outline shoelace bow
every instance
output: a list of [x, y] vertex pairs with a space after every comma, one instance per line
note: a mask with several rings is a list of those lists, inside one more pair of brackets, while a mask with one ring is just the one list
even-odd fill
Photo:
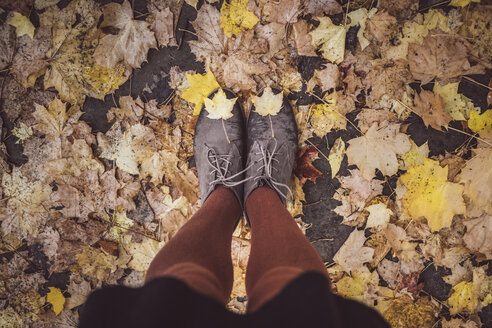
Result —
[[[252, 163], [248, 167], [233, 175], [227, 177], [228, 172], [232, 163], [231, 163], [230, 158], [234, 156], [229, 154], [223, 155], [217, 154], [214, 149], [210, 148], [209, 147], [208, 160], [213, 169], [209, 174], [216, 174], [216, 179], [210, 182], [210, 185], [220, 183], [227, 187], [234, 187], [252, 179], [256, 181], [263, 180], [265, 181], [285, 199], [288, 199], [287, 195], [279, 188], [285, 188], [288, 192], [292, 199], [293, 198], [293, 194], [288, 185], [279, 182], [272, 176], [273, 170], [278, 171], [278, 169], [273, 165], [280, 162], [275, 156], [279, 153], [277, 148], [278, 144], [276, 140], [272, 152], [260, 145], [260, 152], [254, 153], [257, 155], [262, 155], [261, 158]], [[262, 162], [262, 164], [257, 170], [257, 174], [238, 181], [230, 181], [248, 170], [258, 162]]]

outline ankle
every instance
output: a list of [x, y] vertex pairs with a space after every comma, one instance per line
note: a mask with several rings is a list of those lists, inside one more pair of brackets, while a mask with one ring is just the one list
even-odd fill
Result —
[[283, 206], [280, 198], [276, 192], [271, 188], [266, 185], [257, 188], [251, 192], [246, 200], [245, 205], [246, 210], [251, 216], [257, 208], [263, 209], [267, 206], [269, 206], [278, 202]]
[[236, 195], [232, 190], [228, 188], [221, 185], [218, 185], [212, 192], [203, 205], [206, 206], [214, 206], [216, 205], [222, 208], [229, 208], [232, 212], [236, 213], [237, 212], [240, 216], [241, 208], [241, 204]]

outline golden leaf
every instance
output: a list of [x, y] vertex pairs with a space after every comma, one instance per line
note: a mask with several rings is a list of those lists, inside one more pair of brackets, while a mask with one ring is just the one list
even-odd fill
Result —
[[263, 91], [262, 97], [254, 96], [252, 101], [255, 106], [255, 111], [262, 116], [272, 115], [276, 115], [281, 110], [283, 103], [283, 91], [275, 95], [272, 90], [269, 86]]
[[191, 85], [182, 93], [181, 97], [187, 101], [195, 104], [193, 112], [193, 115], [199, 115], [199, 114], [204, 103], [204, 99], [208, 97], [213, 91], [220, 87], [215, 78], [214, 74], [210, 70], [206, 73], [202, 74], [186, 74], [186, 77]]
[[28, 35], [32, 40], [33, 39], [35, 29], [29, 18], [17, 12], [12, 12], [12, 16], [8, 22], [8, 24], [14, 26], [16, 29], [16, 33], [17, 37], [20, 37], [24, 35]]
[[63, 309], [65, 302], [65, 298], [61, 292], [62, 291], [58, 288], [54, 287], [49, 287], [49, 291], [46, 297], [47, 297], [46, 301], [52, 305], [53, 310], [57, 316], [58, 315], [63, 311]]
[[232, 111], [237, 100], [237, 98], [228, 99], [226, 95], [222, 89], [219, 89], [217, 93], [216, 93], [211, 101], [209, 98], [204, 98], [205, 108], [209, 114], [207, 116], [208, 118], [213, 119], [222, 119], [227, 120], [233, 116]]
[[240, 32], [253, 28], [257, 24], [259, 20], [254, 14], [246, 9], [247, 3], [248, 5], [248, 0], [231, 0], [233, 1], [223, 3], [220, 12], [220, 18], [221, 22], [220, 26], [223, 28], [225, 35], [230, 37], [239, 35]]

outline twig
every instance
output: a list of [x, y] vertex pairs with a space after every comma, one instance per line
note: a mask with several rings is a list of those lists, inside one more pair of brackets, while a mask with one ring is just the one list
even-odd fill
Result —
[[463, 78], [473, 83], [483, 87], [491, 91], [492, 91], [492, 88], [486, 85], [474, 80], [471, 78], [467, 76], [463, 76]]
[[344, 27], [345, 28], [347, 24], [348, 13], [350, 4], [350, 0], [348, 0], [347, 5], [345, 16]]
[[308, 139], [309, 140], [306, 140], [309, 144], [313, 146], [318, 152], [319, 153], [329, 162], [329, 160], [327, 156], [323, 153], [322, 154], [321, 150]]

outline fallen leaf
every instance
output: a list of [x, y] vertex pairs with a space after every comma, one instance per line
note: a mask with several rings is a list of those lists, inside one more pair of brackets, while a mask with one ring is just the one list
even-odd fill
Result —
[[22, 122], [18, 125], [20, 126], [14, 127], [11, 131], [12, 135], [16, 136], [19, 140], [16, 141], [16, 143], [22, 142], [27, 139], [31, 137], [33, 133], [32, 127], [26, 125], [26, 124]]
[[29, 18], [17, 12], [13, 12], [12, 15], [8, 21], [8, 24], [15, 27], [16, 29], [16, 33], [17, 37], [22, 37], [20, 36], [26, 35], [30, 37], [32, 40], [34, 37], [34, 33], [35, 29]]
[[17, 51], [13, 59], [12, 64], [11, 71], [19, 82], [26, 88], [33, 87], [37, 78], [44, 73], [45, 68], [49, 65], [46, 59], [46, 53], [51, 45], [51, 32], [49, 28], [41, 27], [37, 29], [36, 33], [33, 37], [23, 36], [18, 38]]
[[362, 133], [366, 133], [373, 124], [377, 124], [378, 128], [382, 128], [388, 125], [391, 121], [395, 121], [395, 117], [393, 113], [387, 110], [381, 110], [365, 108], [361, 110], [357, 116], [357, 124]]
[[466, 74], [480, 74], [484, 71], [480, 64], [472, 67], [468, 59], [471, 53], [471, 46], [469, 42], [457, 35], [451, 37], [442, 32], [438, 29], [432, 31], [426, 36], [422, 45], [414, 44], [410, 44], [408, 48], [408, 58], [410, 71], [415, 79], [420, 80], [423, 85], [429, 82], [436, 77], [439, 81], [446, 82], [455, 77]]
[[414, 298], [418, 297], [424, 286], [424, 283], [418, 283], [420, 275], [420, 273], [418, 272], [414, 272], [407, 275], [400, 275], [398, 281], [397, 290], [402, 291], [404, 291], [411, 294]]
[[432, 231], [438, 231], [443, 228], [450, 227], [454, 214], [465, 214], [465, 206], [462, 195], [464, 187], [458, 184], [447, 181], [448, 170], [439, 166], [439, 162], [426, 158], [423, 165], [409, 168], [407, 172], [400, 177], [399, 181], [405, 186], [406, 190], [402, 197], [403, 209], [416, 220], [421, 217], [425, 217]]
[[66, 300], [62, 293], [60, 289], [55, 287], [49, 287], [49, 291], [46, 296], [46, 301], [52, 305], [53, 310], [56, 315], [59, 315], [63, 310], [64, 305]]
[[146, 59], [148, 49], [157, 47], [154, 33], [149, 30], [149, 23], [133, 19], [133, 10], [128, 0], [125, 0], [121, 5], [117, 3], [111, 3], [106, 5], [102, 8], [104, 16], [104, 19], [100, 26], [101, 28], [110, 27], [116, 28], [120, 31], [116, 35], [110, 34], [104, 36], [95, 50], [94, 57], [97, 64], [111, 69], [115, 68], [117, 63], [121, 61], [127, 66], [134, 68], [139, 68]]
[[297, 17], [301, 12], [301, 0], [287, 0], [279, 2], [272, 0], [261, 0], [266, 3], [264, 3], [261, 13], [261, 19], [270, 22], [274, 22], [284, 24], [297, 23]]
[[262, 116], [272, 115], [276, 115], [281, 109], [283, 105], [283, 91], [275, 95], [272, 90], [269, 86], [265, 88], [260, 97], [256, 96], [253, 97], [252, 102], [255, 106], [255, 111]]
[[368, 33], [372, 35], [377, 41], [382, 42], [389, 42], [391, 37], [395, 34], [397, 21], [395, 17], [391, 15], [386, 11], [379, 11], [368, 19], [366, 24]]
[[77, 266], [76, 270], [85, 276], [96, 279], [99, 281], [103, 281], [107, 279], [110, 273], [114, 272], [117, 268], [117, 264], [116, 262], [117, 258], [104, 252], [103, 250], [88, 246], [82, 246], [82, 252], [77, 255]]
[[479, 303], [478, 296], [476, 292], [473, 287], [473, 282], [462, 281], [458, 284], [452, 288], [453, 291], [447, 302], [449, 306], [449, 310], [451, 315], [455, 315], [462, 312], [466, 310], [472, 313], [474, 312]]
[[383, 96], [386, 95], [393, 99], [400, 99], [404, 93], [406, 84], [411, 81], [410, 75], [406, 63], [400, 60], [392, 61], [394, 60], [386, 61], [380, 59], [376, 59], [371, 62], [371, 68], [367, 75], [366, 79], [363, 80], [363, 84], [367, 87], [371, 87], [371, 91], [370, 96], [378, 100]]
[[221, 23], [220, 25], [224, 31], [225, 35], [229, 37], [236, 36], [241, 32], [252, 28], [258, 23], [259, 19], [251, 12], [246, 9], [246, 6], [249, 0], [231, 0], [233, 1], [223, 3], [220, 12], [220, 19]]
[[462, 173], [458, 176], [458, 180], [464, 187], [464, 195], [469, 198], [473, 205], [482, 212], [485, 212], [492, 216], [492, 203], [488, 200], [492, 199], [492, 148], [478, 148], [474, 150], [475, 156], [470, 159], [466, 162], [466, 166], [462, 169]]
[[334, 25], [329, 17], [319, 17], [320, 24], [316, 29], [310, 32], [312, 43], [314, 47], [320, 47], [321, 52], [323, 57], [331, 62], [338, 64], [342, 62], [344, 58], [345, 42], [346, 30], [344, 26], [340, 26]]
[[160, 47], [173, 46], [177, 45], [176, 42], [174, 32], [174, 27], [173, 14], [168, 7], [163, 10], [159, 10], [155, 16], [155, 20], [151, 28], [154, 33], [158, 43]]
[[378, 265], [377, 267], [377, 271], [382, 279], [387, 283], [389, 287], [393, 289], [396, 288], [398, 282], [398, 278], [400, 269], [400, 264], [397, 262], [391, 261], [387, 259], [383, 259]]
[[204, 103], [204, 99], [208, 97], [213, 91], [220, 87], [215, 78], [214, 74], [210, 71], [203, 74], [186, 74], [186, 78], [188, 79], [190, 85], [181, 95], [181, 97], [191, 103], [195, 104], [193, 112], [193, 115], [199, 115], [199, 114]]
[[67, 287], [67, 291], [70, 293], [70, 297], [67, 300], [66, 304], [66, 308], [70, 310], [80, 305], [83, 305], [91, 291], [90, 283], [74, 274], [70, 275], [70, 282]]
[[463, 95], [458, 93], [459, 82], [454, 83], [450, 83], [441, 86], [441, 84], [437, 82], [434, 85], [433, 92], [437, 95], [441, 96], [443, 100], [444, 104], [444, 110], [450, 115], [453, 120], [466, 120], [470, 117], [470, 112], [475, 109], [473, 102], [468, 98]]
[[313, 15], [314, 16], [323, 16], [324, 14], [329, 15], [334, 15], [343, 12], [342, 6], [335, 0], [309, 0], [304, 2], [304, 13]]
[[337, 174], [341, 166], [343, 160], [345, 156], [345, 145], [344, 141], [340, 138], [339, 138], [337, 139], [336, 139], [333, 146], [330, 150], [330, 152], [328, 158], [329, 163], [331, 168], [331, 178], [333, 179]]
[[341, 186], [343, 188], [350, 190], [350, 194], [352, 201], [365, 203], [378, 195], [382, 193], [384, 181], [372, 179], [366, 179], [363, 177], [358, 169], [349, 170], [351, 176], [344, 176], [340, 178]]
[[300, 20], [292, 25], [293, 36], [295, 41], [297, 52], [300, 56], [316, 56], [315, 48], [313, 48], [311, 35], [307, 32], [309, 31], [308, 27], [308, 23], [304, 20]]
[[346, 129], [346, 119], [344, 115], [340, 113], [337, 104], [337, 93], [333, 93], [323, 98], [323, 103], [319, 104], [313, 104], [311, 110], [311, 115], [309, 121], [314, 132], [318, 137], [323, 137], [333, 129], [337, 130], [342, 129]]
[[378, 204], [371, 205], [366, 208], [369, 214], [367, 221], [366, 228], [378, 227], [385, 228], [389, 222], [390, 218], [394, 213], [389, 209], [387, 207], [384, 203], [376, 203]]
[[370, 18], [377, 12], [377, 8], [373, 8], [369, 11], [365, 8], [360, 8], [356, 10], [350, 12], [346, 15], [351, 19], [350, 24], [346, 28], [359, 25], [359, 28], [357, 32], [357, 38], [363, 51], [371, 42], [364, 36], [364, 34], [366, 27], [366, 20]]
[[323, 173], [311, 164], [318, 156], [318, 150], [313, 146], [308, 146], [301, 149], [296, 159], [294, 170], [294, 174], [299, 178], [301, 186], [308, 180], [316, 183], [316, 179], [323, 176]]
[[16, 38], [15, 33], [13, 28], [7, 24], [1, 24], [0, 27], [0, 70], [2, 70], [9, 65], [12, 60], [14, 53], [14, 47], [16, 42]]
[[355, 229], [349, 236], [344, 243], [337, 252], [333, 258], [333, 260], [337, 263], [348, 273], [352, 272], [361, 266], [365, 263], [371, 261], [375, 252], [372, 248], [363, 246], [366, 239], [364, 235], [364, 231]]
[[279, 23], [270, 23], [265, 25], [259, 24], [255, 25], [255, 30], [257, 34], [258, 38], [264, 39], [268, 41], [268, 52], [265, 56], [272, 57], [277, 55], [284, 47], [284, 42], [286, 33], [285, 26]]
[[377, 271], [370, 272], [365, 266], [363, 266], [356, 271], [351, 272], [351, 276], [346, 276], [341, 279], [335, 284], [338, 295], [360, 301], [363, 301], [363, 297], [369, 286], [377, 286], [379, 282], [379, 279]]
[[379, 0], [377, 6], [380, 11], [386, 10], [390, 14], [395, 17], [400, 21], [404, 21], [408, 19], [413, 16], [415, 12], [419, 9], [419, 4], [412, 0], [401, 0], [397, 2], [390, 0]]
[[433, 93], [433, 92], [426, 90], [422, 90], [420, 94], [416, 94], [414, 101], [415, 104], [413, 108], [414, 112], [422, 118], [426, 127], [430, 126], [436, 130], [440, 131], [442, 126], [447, 127], [448, 123], [453, 119], [448, 113], [444, 111], [444, 103], [442, 97]]
[[165, 243], [159, 242], [150, 238], [146, 238], [143, 243], [129, 243], [124, 246], [125, 250], [133, 257], [128, 264], [128, 267], [135, 270], [144, 272], [148, 269], [150, 264], [156, 255]]
[[220, 119], [227, 120], [233, 116], [232, 111], [237, 100], [237, 98], [228, 99], [226, 95], [222, 89], [219, 89], [218, 91], [211, 100], [208, 98], [204, 98], [205, 108], [209, 114], [206, 116], [211, 119]]
[[340, 74], [339, 73], [338, 66], [334, 64], [326, 64], [324, 69], [320, 70], [316, 70], [315, 75], [315, 76], [319, 81], [320, 86], [323, 91], [327, 91], [331, 89], [333, 89], [337, 87], [339, 83], [339, 78]]
[[476, 110], [470, 110], [470, 117], [468, 121], [468, 126], [471, 130], [480, 134], [480, 136], [488, 138], [490, 136], [492, 136], [492, 110], [487, 110], [480, 115]]
[[408, 296], [403, 296], [403, 297], [392, 300], [387, 310], [383, 312], [383, 316], [392, 328], [398, 328], [416, 327], [425, 328], [429, 328], [433, 327], [436, 320], [435, 314], [438, 310], [437, 306], [432, 303], [428, 298], [424, 297], [418, 298], [417, 300], [413, 300]]
[[360, 170], [363, 177], [369, 180], [375, 176], [375, 169], [379, 169], [384, 175], [392, 175], [396, 173], [398, 168], [397, 154], [402, 154], [408, 152], [411, 146], [408, 136], [399, 132], [399, 124], [391, 124], [378, 130], [377, 124], [372, 125], [365, 135], [357, 138], [350, 139], [346, 154], [347, 153], [349, 164], [356, 164]]
[[442, 328], [478, 328], [479, 326], [474, 321], [470, 320], [465, 322], [463, 319], [455, 318], [453, 319], [447, 320], [443, 320], [442, 323]]
[[481, 217], [465, 221], [464, 222], [465, 226], [467, 227], [467, 231], [463, 237], [463, 241], [464, 241], [467, 248], [475, 252], [478, 252], [484, 255], [487, 260], [492, 259], [492, 246], [490, 242], [492, 235], [492, 216], [484, 214]]
[[410, 261], [416, 258], [421, 258], [418, 254], [415, 249], [418, 244], [412, 241], [411, 240], [404, 229], [394, 224], [389, 223], [385, 229], [382, 230], [387, 240], [393, 251], [393, 254], [396, 254], [401, 261]]
[[35, 125], [35, 129], [53, 137], [69, 136], [72, 132], [72, 124], [76, 122], [80, 117], [82, 113], [77, 106], [70, 106], [68, 110], [66, 110], [67, 104], [62, 102], [60, 99], [56, 98], [50, 102], [47, 109], [43, 106], [35, 104], [36, 109], [33, 115], [39, 123]]
[[399, 162], [399, 169], [403, 170], [407, 170], [411, 167], [418, 166], [424, 164], [424, 159], [429, 157], [429, 148], [427, 140], [424, 144], [420, 145], [422, 146], [417, 146], [412, 139], [410, 139], [411, 147], [409, 151], [405, 153], [398, 156]]
[[448, 4], [451, 6], [460, 7], [464, 7], [473, 2], [479, 3], [481, 1], [479, 0], [453, 0]]

